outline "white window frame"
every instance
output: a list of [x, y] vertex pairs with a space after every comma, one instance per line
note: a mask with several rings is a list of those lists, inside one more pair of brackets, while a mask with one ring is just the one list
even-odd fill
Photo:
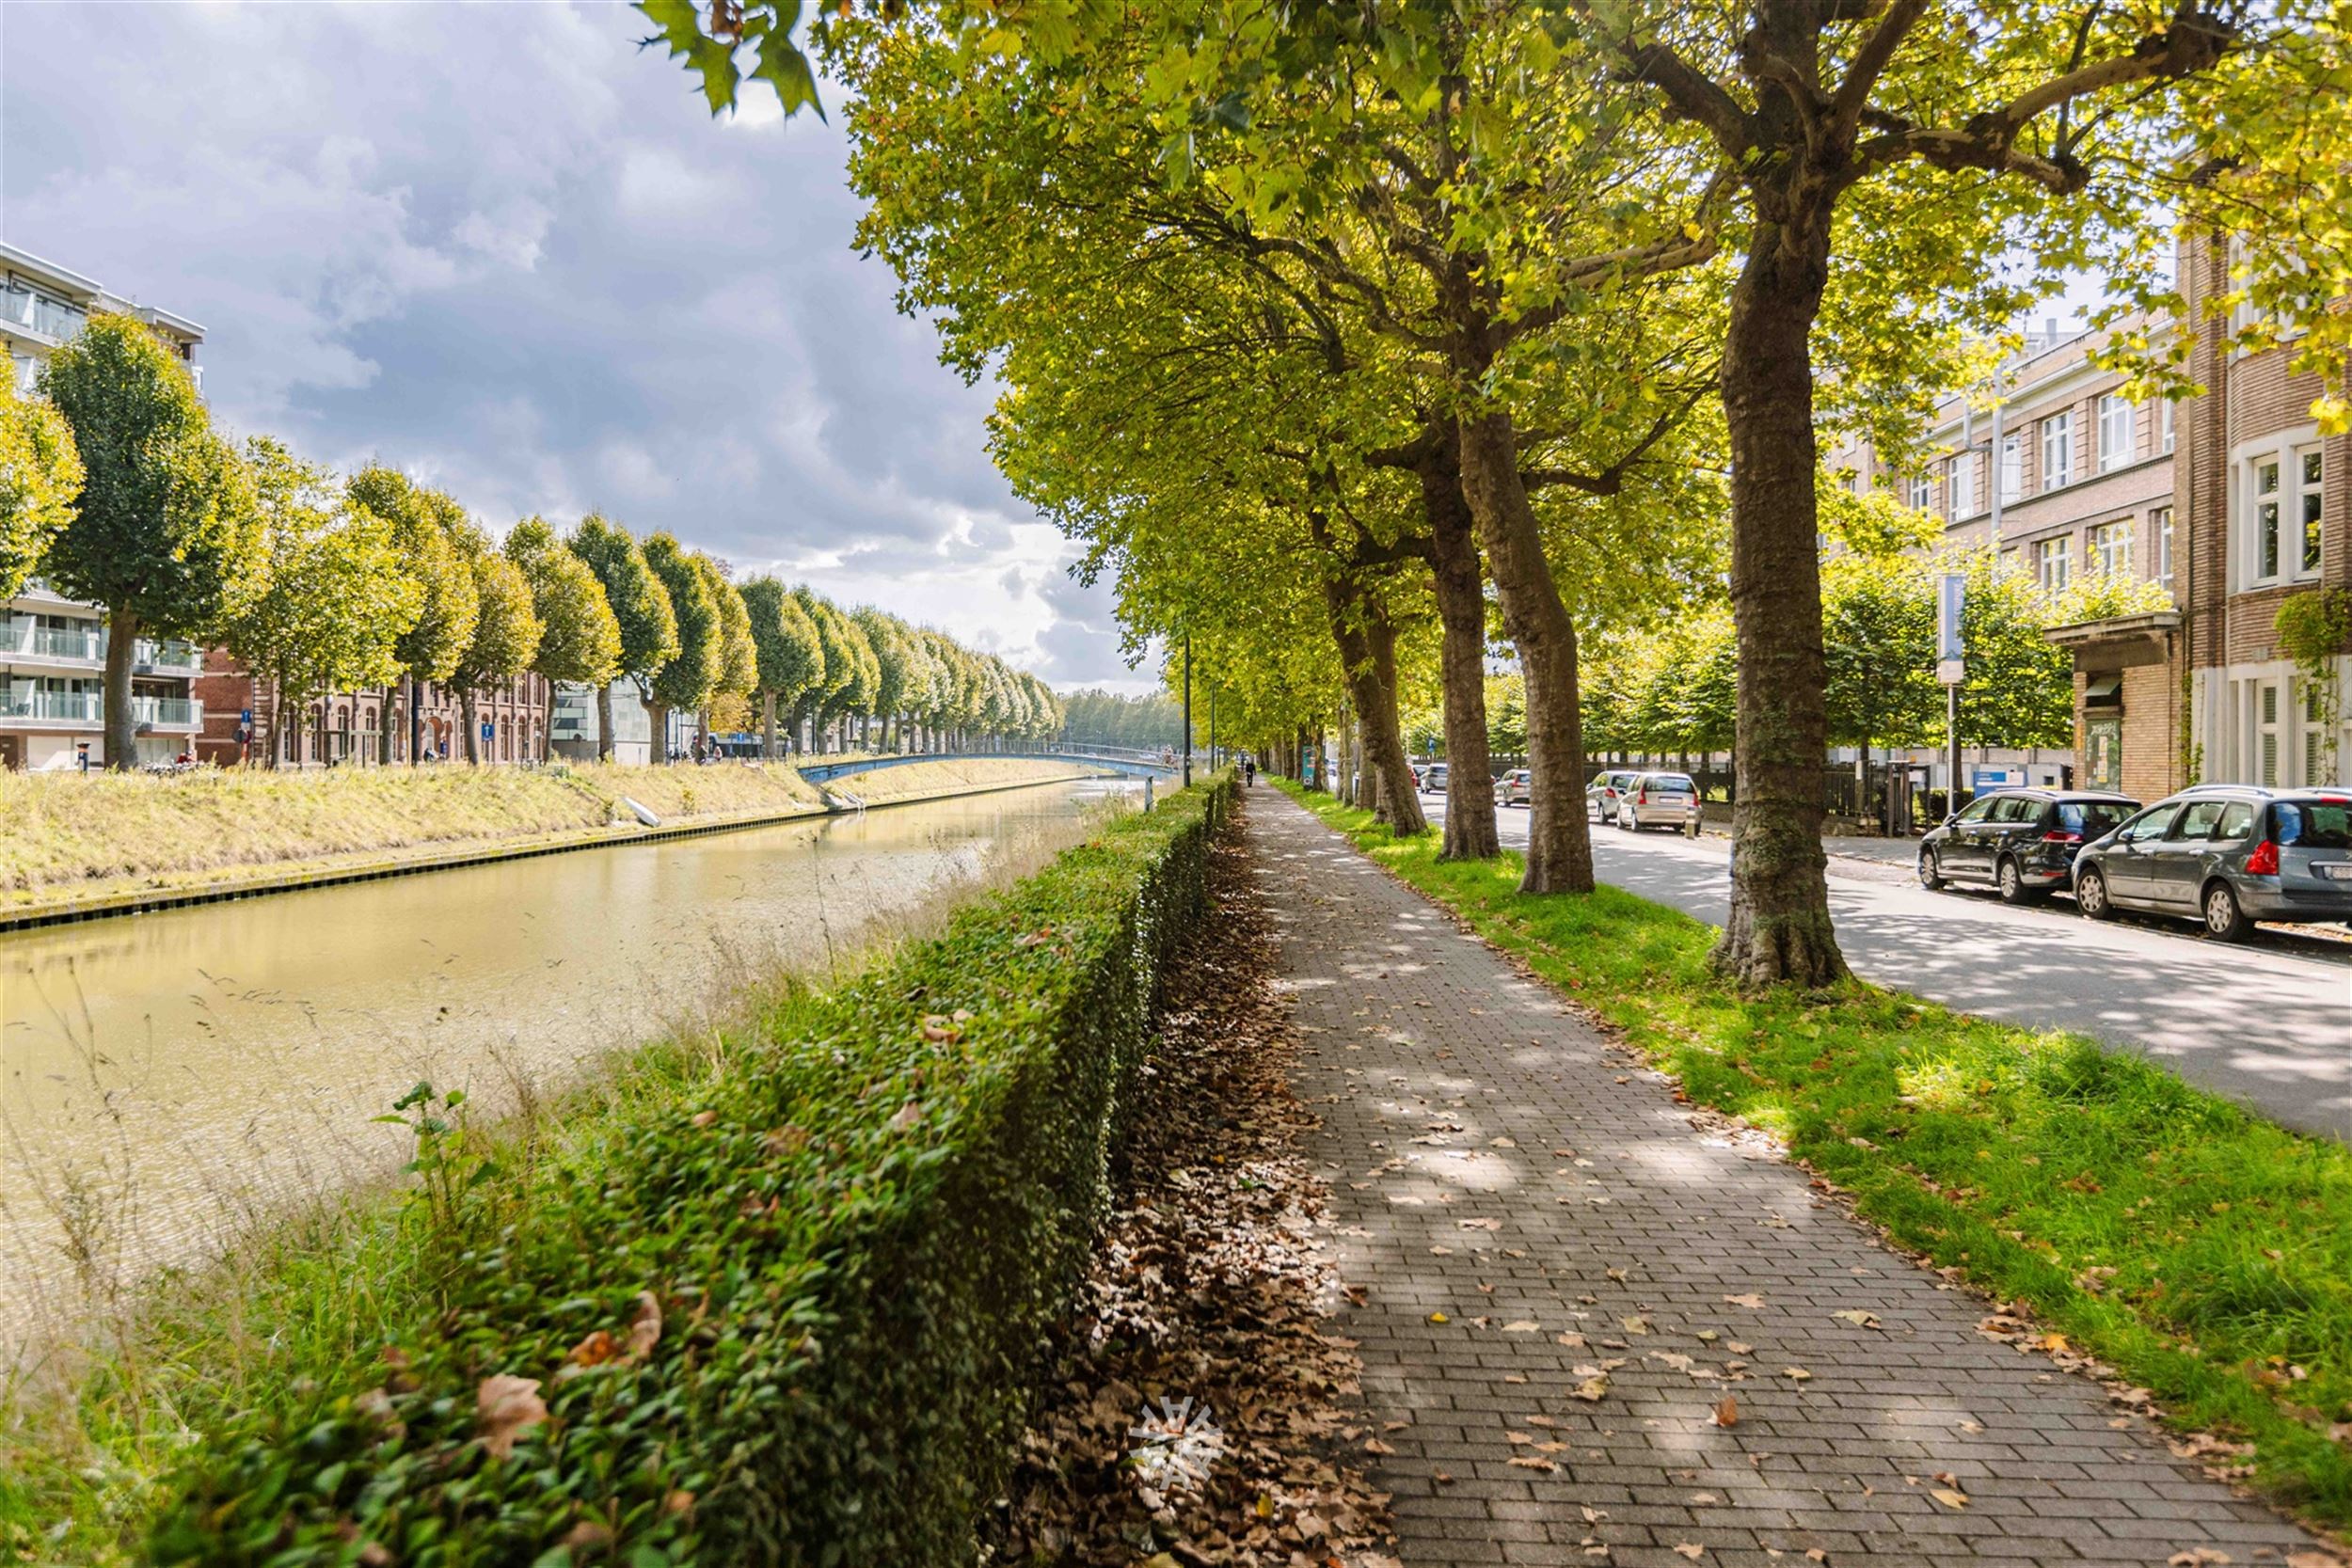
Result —
[[1924, 511], [1932, 510], [1934, 505], [1934, 482], [1931, 476], [1921, 475], [1910, 478], [1907, 483], [1908, 500], [1912, 509]]
[[2103, 473], [2114, 471], [2131, 461], [2135, 451], [2135, 406], [2119, 393], [2107, 393], [2099, 398], [2097, 408], [2098, 440], [2098, 469]]
[[2094, 525], [2088, 536], [2086, 564], [2102, 576], [2128, 576], [2132, 573], [2135, 542], [2133, 519], [2127, 516]]
[[2281, 784], [2282, 765], [2292, 760], [2286, 748], [2281, 721], [2288, 709], [2288, 681], [2282, 678], [2258, 679], [2251, 683], [2253, 735], [2253, 752], [2247, 770], [2258, 786], [2276, 788]]
[[2159, 399], [2159, 421], [2160, 446], [2162, 453], [2169, 455], [2174, 451], [2176, 439], [2176, 401], [2169, 397]]
[[[2317, 580], [2323, 562], [2303, 562], [2307, 502], [2324, 506], [2324, 457], [2315, 424], [2308, 423], [2241, 445], [2233, 454], [2230, 509], [2233, 591]], [[2322, 470], [2319, 482], [2304, 483], [2304, 458], [2320, 454]], [[2275, 559], [2265, 563], [2262, 541], [2266, 525], [2276, 529]]]
[[1978, 461], [1976, 452], [1972, 450], [1954, 454], [1949, 461], [1947, 482], [1950, 515], [1954, 517], [1968, 515], [1983, 509], [1976, 480]]
[[2024, 436], [2014, 433], [2004, 436], [2001, 447], [1999, 482], [2001, 498], [2005, 505], [2017, 503], [2024, 499]]
[[2073, 410], [2069, 409], [2047, 417], [2039, 421], [2041, 467], [2039, 490], [2046, 493], [2072, 483], [2074, 480]]
[[2037, 581], [2044, 594], [2053, 595], [2065, 590], [2072, 581], [2072, 534], [2067, 533], [2035, 542], [2034, 564]]
[[2169, 587], [2173, 575], [2174, 509], [2169, 505], [2154, 509], [2151, 514], [2152, 531], [2156, 535], [2157, 579]]

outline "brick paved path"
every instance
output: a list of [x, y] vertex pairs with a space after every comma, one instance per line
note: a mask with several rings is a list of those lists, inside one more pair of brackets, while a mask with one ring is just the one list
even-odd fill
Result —
[[[1326, 1117], [1315, 1153], [1329, 1168], [1343, 1277], [1365, 1292], [1340, 1330], [1361, 1342], [1367, 1399], [1391, 1430], [1377, 1479], [1394, 1491], [1406, 1568], [1477, 1563], [1802, 1564], [1814, 1550], [1832, 1567], [2101, 1561], [2153, 1564], [2204, 1547], [2200, 1562], [2280, 1563], [2311, 1538], [2170, 1456], [2146, 1420], [2125, 1417], [2097, 1385], [1975, 1332], [1983, 1305], [1884, 1248], [1771, 1154], [1693, 1128], [1689, 1109], [1556, 1001], [1275, 790], [1251, 795], [1255, 857], [1282, 937], [1284, 978], [1305, 1034], [1297, 1091]], [[1597, 1370], [1608, 1382], [1597, 1402], [1572, 1393]], [[1737, 1398], [1736, 1425], [1712, 1423], [1717, 1400]], [[1873, 1313], [1875, 1327], [1834, 1316]]]

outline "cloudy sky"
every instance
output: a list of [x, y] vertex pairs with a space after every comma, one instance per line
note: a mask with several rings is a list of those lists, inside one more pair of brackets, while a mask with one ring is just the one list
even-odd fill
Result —
[[930, 329], [895, 314], [891, 274], [849, 248], [859, 205], [845, 185], [840, 135], [805, 115], [787, 125], [765, 94], [731, 120], [713, 121], [678, 65], [633, 46], [647, 25], [624, 5], [45, 4], [0, 2], [0, 239], [204, 325], [207, 399], [235, 430], [276, 432], [310, 458], [345, 468], [378, 458], [447, 488], [495, 528], [533, 511], [564, 521], [597, 508], [643, 531], [663, 527], [748, 570], [772, 566], [846, 602], [873, 602], [999, 653], [1057, 685], [1145, 686], [1120, 663], [1107, 591], [1079, 589], [1062, 570], [1072, 549], [1010, 496], [982, 450], [989, 388], [968, 388], [938, 364]]

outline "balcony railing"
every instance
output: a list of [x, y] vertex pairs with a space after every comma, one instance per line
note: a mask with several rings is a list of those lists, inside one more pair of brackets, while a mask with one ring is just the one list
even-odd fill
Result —
[[[98, 693], [17, 690], [0, 692], [0, 720], [79, 723], [96, 726], [103, 723], [103, 697]], [[174, 729], [197, 729], [202, 726], [202, 705], [188, 698], [135, 696], [132, 699], [134, 721], [140, 726]]]
[[74, 336], [87, 323], [87, 313], [77, 308], [57, 303], [29, 291], [0, 288], [0, 319], [60, 341]]
[[[108, 634], [102, 628], [80, 629], [40, 626], [26, 619], [0, 622], [0, 654], [94, 663], [104, 661]], [[202, 669], [203, 650], [183, 641], [140, 639], [135, 646], [135, 663], [139, 669], [194, 674]]]
[[0, 624], [0, 653], [40, 657], [95, 662], [103, 658], [103, 633], [38, 626], [30, 622], [17, 621]]

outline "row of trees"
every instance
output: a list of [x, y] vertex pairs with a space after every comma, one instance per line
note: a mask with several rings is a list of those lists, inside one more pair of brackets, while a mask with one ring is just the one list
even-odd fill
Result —
[[[1434, 671], [1454, 765], [1483, 768], [1487, 590], [1524, 675], [1527, 743], [1538, 782], [1523, 887], [1545, 893], [1592, 885], [1580, 784], [1586, 641], [1713, 603], [1728, 610], [1739, 800], [1731, 910], [1717, 961], [1741, 982], [1829, 982], [1843, 973], [1825, 898], [1819, 773], [1831, 740], [1818, 427], [1853, 427], [1903, 465], [1933, 388], [1964, 384], [2010, 321], [2062, 269], [2106, 263], [2138, 305], [2164, 299], [2155, 221], [2166, 212], [2201, 236], [2247, 236], [2236, 296], [2308, 325], [2297, 354], [2337, 375], [2352, 325], [2313, 309], [2352, 278], [2346, 117], [2317, 123], [2293, 106], [2328, 98], [2352, 60], [2341, 13], [2304, 0], [2241, 6], [1756, 0], [1704, 13], [1670, 0], [1464, 8], [1407, 0], [1268, 13], [1246, 0], [1176, 0], [1148, 8], [839, 7], [807, 26], [831, 75], [851, 84], [852, 178], [873, 203], [860, 238], [901, 273], [906, 304], [939, 322], [950, 363], [1008, 387], [993, 427], [999, 466], [1117, 580], [1134, 646], [1183, 633], [1217, 689], [1231, 732], [1282, 742], [1345, 712], [1397, 832], [1423, 828], [1406, 776], [1399, 702]], [[815, 90], [787, 0], [645, 8], [723, 106], [746, 49], [793, 110]], [[1492, 854], [1492, 818], [1474, 791], [1450, 802], [1447, 853]], [[2142, 390], [2185, 391], [2177, 358], [2142, 368]], [[2332, 394], [2313, 406], [2332, 425], [2352, 411]]]
[[1072, 742], [1134, 749], [1181, 748], [1184, 743], [1184, 718], [1180, 703], [1157, 694], [1136, 696], [1121, 695], [1092, 688], [1063, 697], [1062, 736]]
[[[452, 497], [379, 464], [340, 480], [263, 436], [237, 447], [215, 430], [184, 366], [135, 317], [101, 313], [44, 365], [34, 400], [0, 387], [0, 598], [40, 571], [63, 593], [106, 606], [105, 750], [109, 767], [131, 767], [135, 752], [131, 680], [136, 639], [154, 635], [219, 642], [276, 689], [280, 716], [299, 713], [329, 692], [385, 688], [378, 760], [393, 760], [393, 687], [406, 684], [413, 727], [420, 682], [439, 682], [459, 693], [468, 760], [477, 758], [475, 705], [483, 690], [525, 673], [571, 684], [597, 689], [602, 754], [612, 752], [612, 681], [632, 680], [652, 715], [659, 752], [673, 712], [696, 713], [707, 728], [745, 729], [756, 705], [770, 755], [778, 753], [778, 721], [882, 746], [1052, 736], [1062, 722], [1059, 702], [1036, 677], [870, 607], [849, 610], [768, 576], [736, 583], [723, 563], [660, 531], [640, 540], [616, 522], [592, 514], [564, 535], [534, 515], [496, 542]], [[281, 721], [273, 759], [294, 728]]]

